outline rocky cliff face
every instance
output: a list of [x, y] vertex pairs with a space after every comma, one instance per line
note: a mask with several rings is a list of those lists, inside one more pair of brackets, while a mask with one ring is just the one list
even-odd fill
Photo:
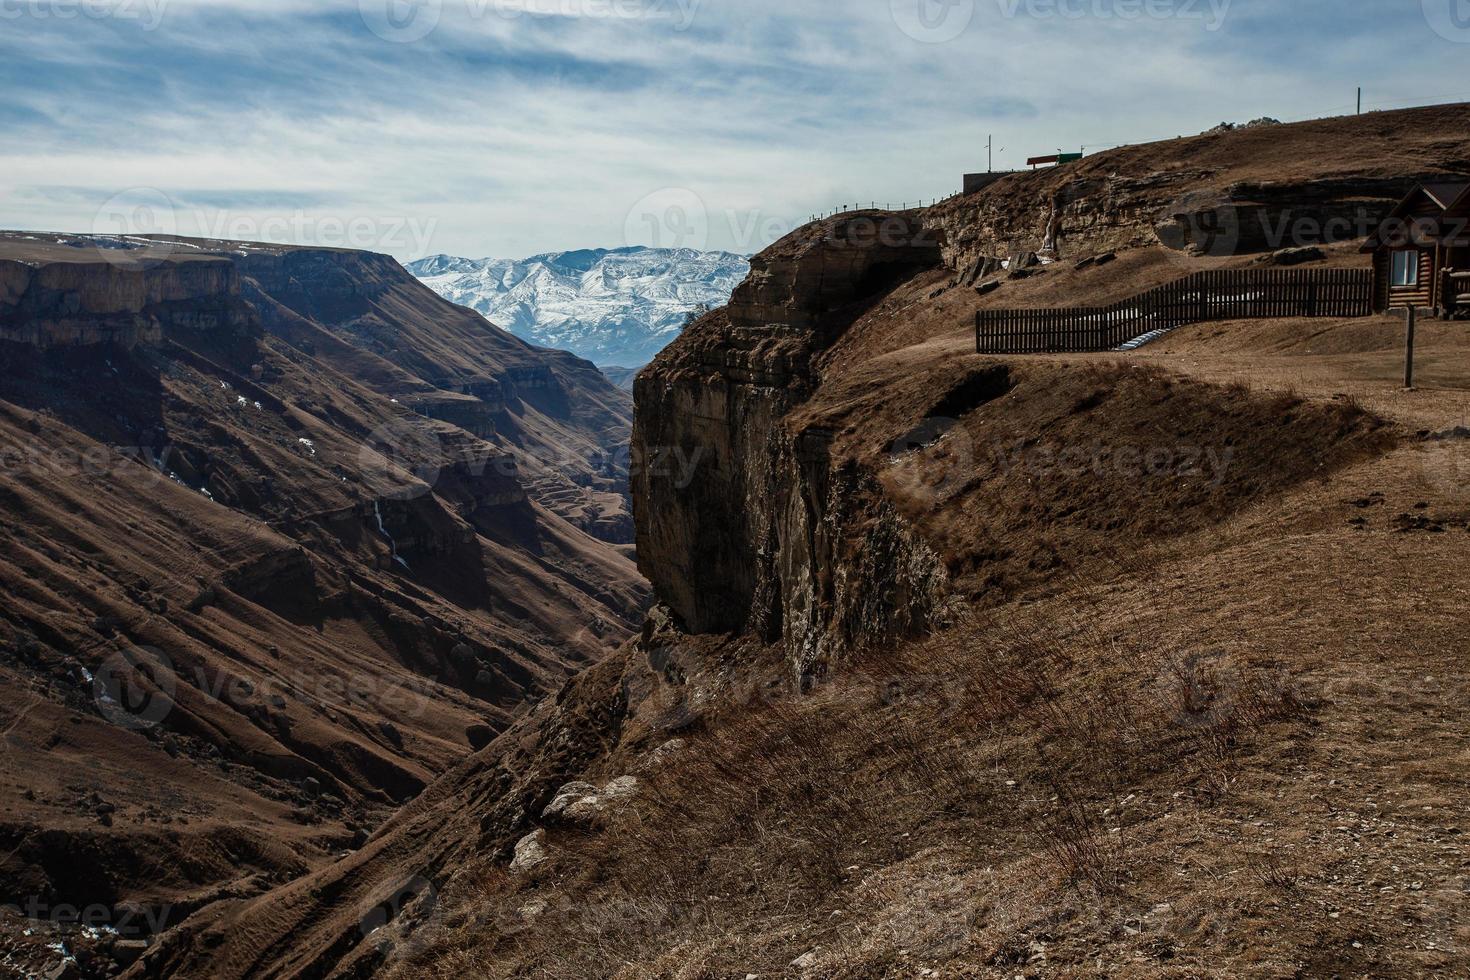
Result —
[[795, 668], [804, 674], [821, 673], [832, 658], [848, 650], [920, 629], [940, 599], [944, 576], [936, 560], [872, 491], [867, 474], [833, 459], [826, 429], [793, 430], [787, 418], [816, 384], [811, 361], [876, 297], [894, 283], [940, 261], [940, 239], [915, 215], [859, 214], [804, 228], [753, 260], [751, 276], [736, 290], [729, 309], [700, 320], [643, 372], [635, 383], [636, 417], [633, 441], [633, 483], [640, 567], [686, 631], [696, 634], [751, 632], [768, 643], [782, 642]]
[[0, 259], [0, 339], [46, 347], [106, 344], [127, 348], [158, 341], [166, 329], [242, 332], [254, 324], [249, 307], [240, 298], [240, 276], [232, 264], [224, 259], [136, 264], [108, 262], [94, 251], [58, 250], [53, 260]]
[[947, 235], [946, 261], [958, 269], [980, 257], [1005, 258], [1030, 251], [1071, 258], [1156, 244], [1175, 251], [1222, 257], [1254, 254], [1294, 246], [1324, 244], [1357, 239], [1379, 223], [1414, 183], [1403, 177], [1331, 179], [1273, 183], [1237, 182], [1215, 189], [1209, 187], [1213, 172], [1206, 170], [1130, 175], [1098, 171], [1100, 167], [1084, 163], [1070, 168], [1014, 175], [981, 193], [954, 200], [935, 209], [934, 219]]

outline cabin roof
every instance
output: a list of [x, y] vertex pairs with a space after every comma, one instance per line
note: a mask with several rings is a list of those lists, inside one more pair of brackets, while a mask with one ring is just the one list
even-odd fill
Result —
[[1419, 188], [1441, 208], [1446, 211], [1450, 210], [1465, 197], [1470, 190], [1470, 182], [1442, 182], [1421, 184]]
[[1382, 246], [1383, 231], [1390, 221], [1401, 218], [1409, 211], [1412, 204], [1422, 193], [1441, 211], [1436, 220], [1461, 205], [1470, 204], [1470, 181], [1432, 182], [1419, 184], [1398, 204], [1375, 233], [1368, 238], [1360, 251], [1373, 252]]

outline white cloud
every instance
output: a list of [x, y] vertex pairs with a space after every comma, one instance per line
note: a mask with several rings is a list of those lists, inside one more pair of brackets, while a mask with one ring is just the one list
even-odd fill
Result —
[[[841, 4], [807, 0], [440, 0], [434, 30], [414, 43], [392, 43], [367, 30], [356, 0], [172, 0], [153, 32], [127, 22], [16, 20], [0, 36], [0, 79], [17, 81], [0, 124], [24, 135], [0, 146], [5, 225], [85, 230], [102, 204], [126, 188], [154, 187], [178, 203], [184, 226], [203, 213], [216, 226], [221, 213], [243, 226], [291, 228], [298, 213], [321, 222], [413, 220], [434, 231], [426, 251], [508, 255], [623, 242], [631, 208], [662, 188], [682, 188], [696, 196], [709, 216], [709, 245], [749, 252], [817, 211], [856, 201], [909, 202], [955, 192], [962, 172], [983, 167], [987, 133], [1006, 148], [996, 164], [1013, 166], [1031, 152], [1165, 137], [1264, 114], [1297, 119], [1341, 108], [1359, 79], [1399, 96], [1464, 52], [1390, 10], [1344, 23], [1340, 5], [1305, 0], [1288, 10], [1264, 0], [1235, 0], [1217, 31], [1202, 17], [1117, 16], [1112, 0], [1022, 0], [1017, 16], [1005, 16], [1016, 0], [905, 0], [933, 6], [920, 21], [888, 0]], [[968, 19], [951, 41], [928, 43], [954, 31], [922, 27], [969, 5]], [[1270, 54], [1294, 36], [1301, 46], [1294, 60]], [[1209, 15], [1209, 0], [1177, 0]], [[415, 258], [395, 239], [384, 244], [405, 259]]]

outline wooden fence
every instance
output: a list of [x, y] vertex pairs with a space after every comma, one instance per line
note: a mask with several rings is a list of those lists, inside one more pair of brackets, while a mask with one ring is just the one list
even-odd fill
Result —
[[977, 352], [986, 353], [1091, 352], [1113, 350], [1149, 334], [1203, 321], [1296, 317], [1358, 317], [1372, 314], [1373, 272], [1366, 269], [1247, 269], [1200, 272], [1139, 294], [1109, 306], [1048, 309], [981, 310], [977, 315]]

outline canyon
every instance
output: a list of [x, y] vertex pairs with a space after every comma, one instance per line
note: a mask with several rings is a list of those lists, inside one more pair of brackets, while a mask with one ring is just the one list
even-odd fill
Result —
[[163, 928], [216, 897], [253, 895], [358, 848], [388, 815], [579, 669], [598, 660], [638, 627], [649, 593], [632, 564], [625, 473], [630, 401], [585, 360], [529, 346], [429, 292], [390, 257], [365, 253], [178, 239], [111, 239], [0, 234], [0, 446], [5, 462], [0, 517], [8, 547], [0, 565], [7, 782], [14, 796], [0, 824], [8, 856], [0, 875], [17, 908], [90, 910], [99, 921], [137, 920]]
[[[1352, 237], [1277, 241], [1269, 229], [1373, 218], [1416, 179], [1470, 173], [1470, 106], [1453, 106], [1224, 132], [1110, 151], [908, 212], [848, 211], [800, 228], [755, 257], [727, 304], [696, 320], [633, 381], [633, 403], [583, 360], [530, 347], [430, 294], [384, 256], [213, 243], [134, 243], [159, 272], [134, 284], [81, 244], [9, 237], [0, 246], [9, 358], [3, 391], [6, 445], [142, 447], [103, 479], [8, 479], [0, 506], [21, 550], [1, 566], [6, 608], [13, 787], [11, 887], [117, 904], [166, 899], [140, 875], [48, 864], [86, 842], [121, 866], [140, 865], [146, 804], [123, 799], [106, 834], [70, 800], [156, 778], [182, 800], [204, 770], [224, 785], [204, 837], [191, 825], [149, 829], [198, 880], [171, 882], [176, 917], [140, 952], [127, 977], [954, 977], [1085, 972], [1319, 974], [1454, 971], [1466, 943], [1463, 674], [1466, 513], [1463, 420], [1470, 338], [1453, 322], [1422, 327], [1423, 390], [1400, 391], [1400, 323], [1393, 317], [1196, 324], [1128, 354], [992, 358], [974, 353], [978, 310], [1109, 301], [1200, 269], [1248, 267], [1288, 244], [1315, 245], [1323, 268], [1361, 263]], [[249, 692], [215, 702], [179, 673], [164, 721], [120, 734], [84, 681], [117, 652], [150, 678], [134, 648], [218, 673], [274, 676], [274, 663], [431, 682], [422, 716]], [[89, 752], [99, 788], [28, 776], [40, 766], [71, 772]], [[62, 852], [36, 837], [42, 822], [70, 828]], [[95, 263], [96, 290], [66, 259]], [[1081, 446], [1088, 467], [1054, 462]]]

